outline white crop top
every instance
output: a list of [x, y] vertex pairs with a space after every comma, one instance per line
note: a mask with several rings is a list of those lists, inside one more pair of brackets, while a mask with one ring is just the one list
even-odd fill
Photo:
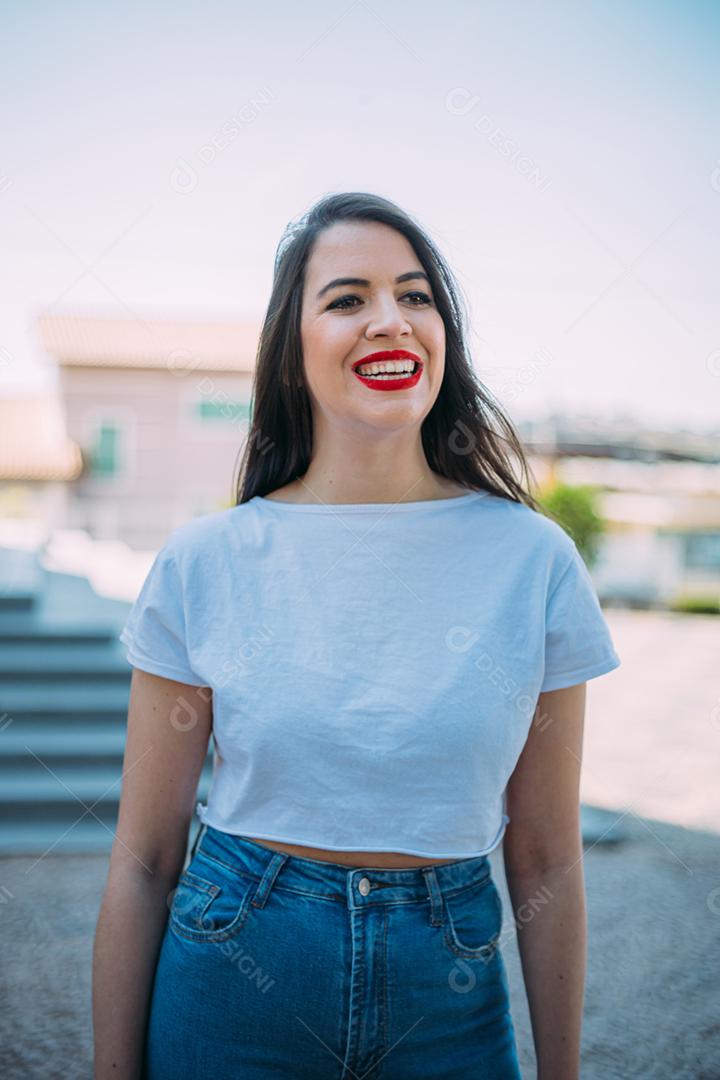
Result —
[[524, 505], [482, 491], [454, 498], [396, 504], [288, 504], [258, 496], [239, 506], [198, 517], [174, 529], [157, 555], [120, 635], [130, 664], [151, 673], [213, 690], [213, 775], [207, 805], [197, 804], [200, 821], [230, 833], [332, 850], [394, 852], [449, 860], [489, 853], [501, 840], [508, 820], [505, 788], [525, 743], [539, 693], [583, 682], [617, 668], [620, 664], [588, 570], [572, 539], [559, 525]]

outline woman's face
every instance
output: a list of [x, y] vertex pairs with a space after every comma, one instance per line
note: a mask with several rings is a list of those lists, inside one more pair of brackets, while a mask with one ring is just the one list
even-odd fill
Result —
[[[445, 358], [445, 329], [428, 281], [409, 241], [400, 233], [384, 224], [372, 222], [341, 222], [320, 233], [306, 268], [301, 320], [301, 333], [305, 384], [313, 404], [333, 426], [367, 426], [386, 431], [420, 425], [433, 406], [442, 383]], [[423, 366], [419, 377], [412, 384], [395, 389], [379, 389], [387, 379], [367, 386], [353, 371], [353, 364], [376, 352], [404, 349], [418, 356]], [[339, 278], [363, 279], [363, 283], [328, 285]]]

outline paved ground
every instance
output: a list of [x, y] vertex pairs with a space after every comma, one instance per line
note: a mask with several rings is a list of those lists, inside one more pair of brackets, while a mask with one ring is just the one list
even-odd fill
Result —
[[[628, 822], [628, 840], [618, 845], [598, 845], [586, 851], [585, 866], [588, 907], [588, 971], [582, 1053], [582, 1077], [587, 1080], [718, 1080], [720, 1076], [720, 994], [717, 989], [720, 958], [720, 838], [712, 835], [635, 817]], [[529, 1019], [515, 940], [511, 937], [505, 951], [524, 1079], [533, 1080], [535, 1073]]]
[[[623, 843], [587, 845], [585, 855], [589, 926], [589, 964], [583, 1044], [582, 1080], [720, 1080], [720, 786], [717, 782], [720, 735], [720, 620], [710, 617], [686, 617], [633, 612], [607, 612], [623, 667], [589, 684], [582, 798], [612, 811], [627, 835]], [[6, 1080], [88, 1080], [91, 1076], [90, 984], [92, 939], [107, 870], [104, 856], [47, 856], [37, 863], [36, 858], [0, 858], [0, 1002], [0, 1075]], [[524, 1079], [534, 1079], [532, 1040], [513, 928], [507, 923], [503, 941]], [[492, 854], [494, 873], [509, 912], [500, 850]]]
[[653, 818], [720, 833], [720, 786], [718, 782], [720, 755], [720, 617], [620, 610], [607, 610], [606, 617], [622, 663], [617, 670], [588, 683], [585, 739], [581, 795], [585, 803], [631, 811]]
[[[718, 992], [718, 963], [720, 956], [720, 840], [715, 836], [633, 817], [625, 843], [593, 846], [585, 855], [589, 918], [589, 960], [582, 1076], [588, 1080], [664, 1080], [716, 1080], [720, 1075], [720, 996]], [[0, 1074], [7, 1080], [87, 1080], [91, 1077], [90, 982], [92, 934], [104, 884], [106, 861], [98, 856], [48, 856], [27, 873], [33, 859], [9, 858], [0, 861], [1, 893], [11, 895], [3, 907], [0, 1036]], [[532, 1042], [514, 930], [508, 922], [503, 939], [524, 1078], [534, 1078]], [[493, 868], [508, 911], [501, 861], [493, 854]]]

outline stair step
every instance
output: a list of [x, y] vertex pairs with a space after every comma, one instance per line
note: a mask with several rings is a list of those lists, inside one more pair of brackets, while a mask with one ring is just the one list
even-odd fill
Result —
[[71, 801], [82, 811], [79, 799], [88, 804], [97, 801], [114, 803], [119, 800], [121, 788], [122, 764], [89, 767], [75, 762], [53, 764], [51, 772], [39, 761], [29, 756], [29, 762], [14, 766], [11, 772], [0, 773], [0, 806], [11, 804], [29, 804], [34, 811], [41, 810], [51, 816], [49, 804], [62, 804]]
[[32, 751], [42, 758], [76, 758], [80, 760], [100, 755], [123, 755], [127, 733], [125, 724], [116, 723], [104, 726], [88, 724], [77, 724], [72, 728], [52, 722], [29, 723], [25, 721], [15, 721], [0, 734], [0, 763], [11, 757], [30, 756]]
[[110, 678], [130, 679], [131, 668], [126, 659], [121, 644], [111, 645], [105, 640], [82, 644], [60, 638], [52, 642], [4, 643], [0, 649], [0, 680], [4, 681], [17, 677], [29, 675], [36, 679], [56, 678], [64, 680], [81, 677], [85, 679]]
[[[40, 761], [31, 758], [31, 762], [15, 766], [11, 771], [0, 770], [0, 805], [6, 820], [11, 816], [9, 807], [27, 807], [30, 817], [56, 818], [54, 807], [72, 805], [78, 807], [78, 815], [84, 811], [81, 801], [88, 806], [114, 804], [119, 801], [122, 781], [122, 762], [100, 766], [62, 762], [51, 765], [52, 772]], [[211, 761], [209, 756], [203, 767], [206, 774]]]
[[71, 643], [92, 645], [117, 640], [121, 627], [107, 621], [96, 621], [86, 618], [54, 620], [40, 617], [37, 613], [4, 611], [0, 607], [0, 642], [5, 649], [5, 642], [54, 644]]
[[[77, 821], [79, 813], [74, 820], [67, 823], [47, 820], [35, 822], [20, 821], [0, 824], [0, 856], [32, 855], [38, 857], [73, 854], [109, 854], [112, 847], [117, 822], [115, 818], [102, 824], [89, 814]], [[188, 854], [201, 825], [199, 819], [194, 816], [189, 831]], [[204, 798], [198, 791], [198, 798]]]
[[628, 839], [629, 834], [627, 824], [623, 822], [624, 815], [618, 815], [617, 811], [598, 807], [582, 803], [580, 807], [580, 824], [583, 843], [595, 845], [620, 843]]
[[7, 614], [22, 613], [30, 612], [35, 608], [37, 601], [37, 596], [34, 594], [21, 594], [9, 595], [0, 593], [0, 611]]
[[11, 614], [30, 612], [35, 606], [42, 588], [43, 573], [36, 552], [22, 549], [16, 549], [0, 546], [0, 611]]
[[[31, 731], [37, 724], [54, 731], [83, 732], [88, 736], [92, 731], [120, 728], [125, 729], [127, 721], [127, 708], [120, 710], [109, 710], [95, 709], [83, 714], [44, 711], [35, 713], [24, 711], [12, 714], [0, 712], [0, 741], [9, 730], [25, 732]], [[2, 698], [2, 689], [0, 685], [0, 701]]]
[[68, 854], [89, 854], [110, 853], [113, 844], [115, 819], [112, 823], [101, 824], [89, 814], [74, 823], [46, 820], [35, 822], [21, 821], [0, 823], [0, 856], [35, 855], [39, 857]]
[[[127, 732], [125, 724], [115, 723], [106, 727], [77, 725], [71, 731], [60, 725], [47, 722], [37, 725], [30, 724], [26, 721], [17, 721], [0, 733], [0, 778], [3, 770], [12, 767], [14, 771], [25, 763], [30, 764], [38, 759], [54, 767], [54, 763], [66, 765], [76, 764], [86, 769], [95, 768], [98, 763], [119, 768], [124, 757]], [[102, 758], [108, 759], [103, 763], [98, 761]]]
[[44, 680], [38, 685], [16, 680], [0, 680], [0, 714], [6, 712], [12, 717], [42, 714], [48, 716], [64, 714], [87, 717], [100, 713], [128, 713], [130, 682], [119, 680], [96, 682], [89, 687], [79, 679], [76, 684], [67, 685], [61, 680]]

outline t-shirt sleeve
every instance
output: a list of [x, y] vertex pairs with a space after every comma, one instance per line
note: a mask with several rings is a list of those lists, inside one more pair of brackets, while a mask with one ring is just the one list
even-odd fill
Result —
[[125, 645], [127, 661], [133, 666], [150, 673], [197, 686], [206, 685], [192, 668], [187, 650], [182, 584], [171, 543], [169, 540], [157, 553], [118, 638]]
[[570, 561], [550, 591], [546, 607], [544, 677], [540, 689], [540, 693], [574, 685], [609, 672], [620, 666], [621, 661], [615, 649], [590, 573], [576, 545], [573, 541]]

